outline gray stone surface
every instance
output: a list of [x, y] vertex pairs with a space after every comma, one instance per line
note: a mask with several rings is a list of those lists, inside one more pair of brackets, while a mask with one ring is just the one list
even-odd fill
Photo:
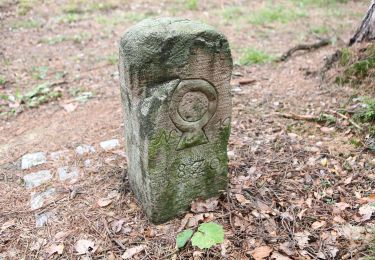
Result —
[[63, 159], [66, 159], [68, 156], [69, 155], [69, 151], [67, 150], [63, 150], [59, 151], [51, 152], [50, 157], [51, 159], [55, 161]]
[[46, 162], [46, 153], [42, 152], [36, 152], [38, 153], [27, 154], [22, 157], [21, 162], [21, 168], [24, 169], [28, 169], [34, 166], [42, 164]]
[[52, 176], [51, 171], [47, 170], [44, 170], [40, 171], [28, 174], [23, 177], [25, 184], [26, 188], [29, 189], [40, 186], [42, 184], [47, 182], [52, 179]]
[[60, 181], [64, 181], [78, 178], [79, 176], [79, 172], [77, 168], [65, 166], [57, 169], [57, 171], [59, 178]]
[[42, 207], [45, 201], [52, 198], [55, 195], [56, 191], [54, 188], [50, 188], [43, 192], [39, 193], [35, 192], [31, 193], [31, 197], [30, 204], [31, 209], [34, 210], [39, 208]]
[[114, 139], [110, 140], [104, 141], [100, 143], [101, 148], [107, 151], [111, 150], [119, 146], [119, 140], [117, 139]]
[[90, 153], [94, 153], [95, 152], [95, 148], [93, 146], [85, 144], [78, 146], [75, 150], [78, 155], [82, 155]]
[[50, 212], [43, 212], [45, 213], [35, 214], [35, 218], [36, 226], [37, 228], [42, 227], [49, 221], [52, 221], [55, 217], [54, 213]]
[[162, 223], [184, 212], [195, 198], [209, 198], [226, 189], [227, 183], [227, 144], [230, 132], [231, 110], [230, 81], [232, 66], [232, 59], [227, 39], [210, 26], [201, 23], [175, 18], [158, 18], [144, 20], [128, 30], [121, 40], [119, 65], [121, 89], [125, 119], [125, 132], [128, 163], [128, 175], [131, 186], [152, 222]]

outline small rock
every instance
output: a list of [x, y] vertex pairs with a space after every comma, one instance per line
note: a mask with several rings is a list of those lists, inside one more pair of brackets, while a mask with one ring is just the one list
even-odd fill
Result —
[[114, 139], [110, 140], [104, 141], [100, 143], [101, 148], [102, 148], [106, 151], [108, 151], [117, 147], [118, 145], [119, 147], [119, 140], [117, 139]]
[[53, 152], [51, 153], [50, 156], [51, 159], [56, 161], [62, 159], [66, 158], [69, 151], [67, 150], [61, 150], [63, 151], [59, 151]]
[[234, 159], [235, 158], [235, 154], [234, 151], [228, 151], [227, 154], [229, 159]]
[[88, 153], [94, 153], [95, 151], [94, 147], [90, 145], [83, 144], [83, 145], [77, 147], [75, 150], [78, 155], [82, 155]]
[[43, 206], [45, 200], [54, 195], [56, 191], [54, 188], [50, 188], [44, 192], [40, 193], [33, 192], [31, 195], [30, 206], [31, 206], [31, 210], [34, 210], [39, 208]]
[[84, 166], [87, 168], [91, 166], [92, 163], [90, 159], [86, 159], [84, 162]]
[[45, 212], [40, 214], [35, 214], [36, 227], [42, 227], [50, 220], [56, 216], [51, 212]]
[[74, 179], [79, 177], [79, 173], [77, 168], [70, 168], [67, 166], [63, 167], [61, 167], [57, 169], [57, 171], [59, 176], [59, 180], [61, 181], [65, 181], [70, 179]]
[[40, 186], [40, 185], [49, 181], [52, 177], [51, 171], [47, 170], [42, 170], [42, 171], [31, 173], [24, 176], [23, 178], [27, 189], [31, 189], [31, 188]]
[[22, 157], [21, 166], [22, 169], [28, 169], [34, 166], [42, 164], [46, 162], [46, 153], [42, 152], [36, 152], [38, 153], [27, 154]]

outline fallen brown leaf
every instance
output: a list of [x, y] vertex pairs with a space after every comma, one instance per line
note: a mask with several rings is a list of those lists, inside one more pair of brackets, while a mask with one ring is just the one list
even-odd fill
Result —
[[195, 213], [201, 213], [206, 212], [213, 211], [217, 208], [218, 204], [218, 202], [217, 198], [209, 198], [211, 199], [204, 200], [198, 199], [192, 202], [191, 211]]
[[145, 245], [141, 245], [131, 248], [127, 249], [121, 257], [123, 259], [129, 259], [133, 257], [135, 255], [143, 251], [146, 247]]
[[78, 240], [75, 246], [75, 249], [78, 254], [78, 255], [82, 255], [88, 253], [93, 253], [96, 251], [97, 247], [96, 247], [94, 242], [90, 240], [82, 239], [80, 240]]
[[313, 223], [311, 227], [315, 230], [320, 228], [326, 225], [326, 221], [317, 221]]
[[62, 244], [57, 244], [59, 245], [53, 244], [47, 248], [46, 253], [47, 251], [48, 257], [49, 257], [56, 253], [60, 255], [63, 253], [64, 249], [64, 245]]
[[97, 203], [99, 205], [97, 206], [104, 207], [105, 207], [111, 204], [112, 202], [112, 200], [108, 198], [100, 198]]
[[262, 246], [257, 248], [252, 251], [251, 250], [251, 254], [255, 260], [261, 260], [266, 258], [270, 255], [273, 250], [271, 247], [267, 246]]

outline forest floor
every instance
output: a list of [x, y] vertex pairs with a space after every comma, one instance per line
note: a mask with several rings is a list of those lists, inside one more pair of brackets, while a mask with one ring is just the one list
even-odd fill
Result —
[[[221, 0], [137, 1], [87, 1], [83, 0], [39, 1], [14, 1], [0, 0], [0, 259], [121, 259], [125, 252], [135, 259], [267, 259], [357, 259], [361, 257], [374, 257], [374, 230], [375, 174], [374, 143], [370, 135], [361, 133], [346, 112], [358, 106], [369, 94], [365, 88], [355, 88], [349, 85], [323, 84], [318, 73], [328, 56], [345, 46], [368, 8], [368, 1], [341, 1], [283, 0], [273, 4], [268, 1]], [[119, 40], [127, 28], [146, 17], [176, 16], [205, 21], [228, 36], [235, 64], [232, 81], [233, 113], [229, 150], [229, 189], [213, 203], [198, 207], [185, 215], [162, 225], [153, 225], [148, 221], [127, 185], [122, 186], [122, 174], [126, 169], [123, 120], [119, 90], [118, 57]], [[224, 227], [225, 242], [204, 251], [190, 245], [175, 253], [176, 234], [186, 228], [196, 228], [200, 222], [214, 221]], [[284, 62], [273, 62], [274, 58], [300, 43], [313, 43], [327, 37], [333, 39], [332, 44], [311, 52], [300, 52]], [[23, 179], [24, 175], [48, 169], [53, 177], [50, 181], [32, 189], [26, 189]], [[21, 170], [21, 156], [37, 152], [46, 152], [47, 162], [28, 169]], [[99, 143], [116, 138], [120, 144], [110, 150], [104, 150]], [[61, 166], [71, 174], [67, 181], [60, 181]], [[321, 118], [313, 120], [295, 120], [297, 115], [307, 115]], [[77, 146], [90, 145], [93, 149], [77, 154]]]

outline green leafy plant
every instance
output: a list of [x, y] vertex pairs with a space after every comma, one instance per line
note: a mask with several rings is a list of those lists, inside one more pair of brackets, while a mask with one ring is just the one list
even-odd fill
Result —
[[186, 230], [178, 234], [176, 240], [176, 249], [180, 249], [184, 247], [190, 239], [193, 246], [195, 246], [201, 249], [208, 249], [217, 244], [224, 243], [224, 230], [222, 226], [216, 223], [212, 222], [203, 223], [199, 226], [197, 231], [195, 232], [192, 230]]
[[194, 232], [193, 231], [193, 230], [188, 229], [178, 234], [176, 240], [176, 247], [179, 249], [183, 248], [192, 236]]

